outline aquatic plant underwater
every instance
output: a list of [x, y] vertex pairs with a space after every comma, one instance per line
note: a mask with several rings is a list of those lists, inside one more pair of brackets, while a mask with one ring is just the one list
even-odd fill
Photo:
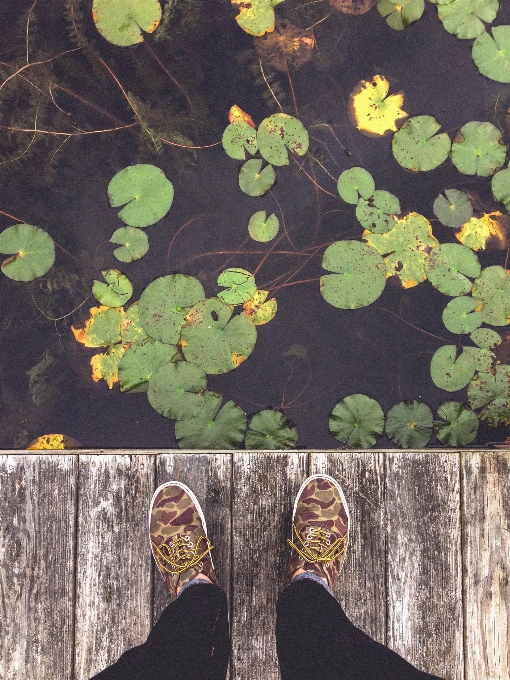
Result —
[[[358, 392], [342, 397], [329, 413], [329, 431], [343, 447], [370, 448], [385, 433], [392, 443], [405, 448], [424, 448], [433, 437], [448, 446], [464, 446], [475, 440], [480, 421], [494, 428], [510, 425], [510, 386], [509, 337], [496, 331], [510, 324], [510, 272], [507, 268], [509, 248], [510, 169], [505, 167], [508, 135], [496, 101], [494, 121], [465, 121], [451, 138], [434, 116], [406, 110], [406, 92], [390, 93], [391, 81], [380, 72], [354, 83], [344, 106], [354, 134], [374, 140], [391, 139], [392, 173], [420, 177], [451, 164], [473, 189], [446, 184], [429, 207], [429, 217], [401, 206], [402, 198], [376, 184], [373, 174], [357, 163], [332, 124], [301, 112], [291, 74], [308, 64], [321, 48], [318, 33], [331, 14], [322, 7], [307, 26], [307, 3], [279, 0], [221, 3], [225, 17], [253, 38], [254, 49], [246, 59], [258, 69], [258, 78], [278, 110], [254, 122], [255, 112], [244, 112], [234, 100], [224, 104], [222, 114], [228, 121], [220, 141], [201, 144], [212, 115], [205, 95], [190, 95], [181, 81], [153, 50], [166, 42], [177, 68], [189, 35], [207, 30], [202, 0], [102, 0], [66, 2], [68, 27], [77, 46], [30, 60], [32, 30], [39, 2], [35, 0], [24, 19], [26, 54], [15, 63], [1, 62], [0, 108], [7, 152], [0, 169], [22, 168], [38, 146], [54, 139], [51, 161], [79, 136], [135, 135], [140, 144], [139, 163], [124, 165], [122, 150], [105, 147], [114, 168], [104, 192], [121, 222], [109, 239], [120, 268], [101, 269], [87, 298], [57, 318], [42, 310], [45, 320], [74, 322], [66, 331], [85, 347], [99, 350], [90, 358], [91, 378], [123, 393], [146, 392], [149, 404], [164, 417], [175, 422], [175, 439], [183, 449], [290, 449], [301, 443], [288, 410], [306, 404], [306, 391], [314, 377], [305, 346], [289, 341], [286, 355], [294, 360], [278, 407], [261, 407], [249, 420], [242, 407], [207, 386], [210, 377], [229, 373], [248, 363], [257, 343], [267, 342], [269, 325], [278, 317], [278, 291], [301, 283], [315, 287], [317, 315], [335, 319], [330, 310], [359, 310], [375, 303], [390, 284], [404, 292], [426, 284], [444, 296], [443, 325], [455, 340], [422, 331], [445, 343], [430, 353], [430, 381], [447, 395], [435, 412], [415, 394], [384, 410], [373, 397]], [[226, 156], [216, 173], [225, 172], [224, 183], [232, 182], [229, 166], [237, 173], [237, 204], [258, 207], [244, 225], [225, 226], [231, 244], [242, 231], [242, 245], [193, 255], [187, 259], [222, 256], [222, 263], [214, 273], [176, 269], [169, 263], [176, 242], [204, 214], [195, 215], [173, 232], [166, 253], [167, 273], [152, 271], [136, 302], [129, 267], [150, 252], [152, 225], [164, 224], [178, 195], [173, 185], [189, 182], [199, 155], [221, 145]], [[443, 28], [461, 41], [474, 40], [470, 54], [481, 76], [498, 83], [510, 83], [510, 25], [490, 26], [498, 16], [499, 0], [432, 0]], [[81, 263], [45, 230], [12, 216], [0, 206], [0, 214], [17, 222], [0, 232], [3, 274], [17, 282], [31, 282], [52, 274], [56, 248]], [[329, 0], [330, 10], [359, 25], [371, 9], [395, 31], [410, 31], [425, 11], [425, 0]], [[81, 97], [57, 70], [58, 61], [78, 51], [87, 62], [87, 76], [103, 81], [130, 107], [134, 122], [127, 123], [98, 104]], [[165, 83], [182, 103], [150, 104], [124, 84], [123, 58], [133, 60], [143, 79], [165, 77]], [[289, 194], [306, 183], [318, 201], [314, 225], [304, 236], [286, 220], [287, 198], [272, 191], [280, 186]], [[45, 400], [42, 384], [53, 359], [47, 353], [30, 374], [32, 401]], [[62, 95], [112, 124], [98, 129], [66, 110], [57, 93]], [[337, 211], [350, 226], [354, 218], [362, 229], [336, 239], [326, 216]], [[67, 436], [44, 434], [28, 448], [64, 448], [74, 444]], [[285, 397], [296, 363], [307, 367], [308, 374], [293, 398]], [[171, 147], [176, 175], [169, 177], [157, 164], [158, 156]], [[293, 105], [282, 107], [279, 74], [285, 74]], [[323, 258], [320, 276], [295, 279], [319, 258]], [[330, 168], [340, 147], [347, 168], [333, 175]], [[341, 206], [321, 213], [321, 194]], [[101, 42], [98, 49], [83, 14], [86, 10]], [[78, 84], [84, 73], [82, 63], [66, 79]], [[420, 327], [387, 308], [387, 312], [420, 333]], [[77, 321], [91, 294], [98, 303]], [[466, 388], [466, 402], [446, 398]], [[143, 62], [132, 46], [141, 43], [146, 46]], [[247, 270], [246, 260], [257, 254], [260, 264]], [[274, 261], [273, 279], [259, 283]], [[326, 223], [327, 240], [317, 244], [317, 236]], [[270, 195], [275, 211], [257, 202]], [[216, 286], [215, 294], [208, 297], [204, 284]], [[328, 429], [326, 420], [314, 428]]]

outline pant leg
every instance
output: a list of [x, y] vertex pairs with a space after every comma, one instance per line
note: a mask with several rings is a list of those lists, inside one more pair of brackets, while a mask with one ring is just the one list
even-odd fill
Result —
[[323, 586], [308, 578], [291, 583], [280, 595], [277, 605], [276, 638], [277, 651], [282, 680], [442, 680], [437, 677], [418, 670], [393, 651], [372, 639], [349, 621], [340, 604]]
[[125, 652], [118, 661], [95, 676], [92, 680], [225, 680], [230, 652], [230, 642], [227, 600], [225, 594], [219, 587], [207, 583], [190, 586], [166, 607], [148, 637], [146, 642]]

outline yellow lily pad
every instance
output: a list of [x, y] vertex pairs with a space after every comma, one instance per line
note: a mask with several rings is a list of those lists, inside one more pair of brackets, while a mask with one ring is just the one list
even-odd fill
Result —
[[510, 223], [510, 219], [499, 211], [489, 213], [485, 213], [481, 218], [473, 217], [461, 227], [461, 229], [455, 234], [457, 239], [464, 245], [475, 251], [482, 250], [502, 250], [507, 247], [508, 239], [508, 228]]
[[348, 108], [350, 118], [354, 125], [363, 133], [369, 136], [381, 137], [397, 130], [396, 122], [407, 117], [408, 113], [402, 110], [404, 99], [404, 93], [398, 93], [387, 97], [390, 84], [383, 75], [374, 75], [371, 81], [361, 80], [350, 94]]
[[71, 437], [63, 434], [45, 434], [47, 435], [42, 435], [30, 443], [26, 448], [26, 450], [60, 450], [75, 449], [81, 446], [79, 442]]
[[274, 6], [284, 0], [231, 0], [233, 7], [239, 9], [239, 13], [235, 18], [239, 26], [247, 33], [254, 36], [260, 36], [274, 30], [275, 20]]
[[277, 303], [275, 297], [266, 302], [269, 292], [262, 290], [257, 290], [249, 301], [243, 304], [244, 315], [248, 316], [255, 325], [262, 325], [267, 323], [275, 317], [277, 310]]
[[121, 337], [121, 322], [124, 316], [124, 311], [122, 307], [111, 308], [103, 305], [98, 307], [92, 307], [90, 310], [90, 317], [86, 321], [83, 329], [70, 326], [76, 340], [87, 347], [99, 347], [110, 346], [120, 341]]
[[107, 382], [109, 389], [112, 389], [114, 384], [119, 380], [118, 374], [120, 361], [126, 350], [126, 346], [120, 343], [109, 348], [108, 352], [94, 355], [91, 359], [90, 363], [92, 367], [92, 379], [96, 382], [103, 379]]

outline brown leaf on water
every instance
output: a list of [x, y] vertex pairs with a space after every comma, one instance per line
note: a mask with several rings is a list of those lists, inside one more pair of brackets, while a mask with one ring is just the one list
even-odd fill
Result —
[[276, 18], [274, 31], [254, 38], [254, 46], [257, 53], [265, 63], [280, 72], [295, 71], [311, 59], [315, 40], [313, 32], [293, 25], [288, 21]]
[[356, 15], [360, 15], [366, 13], [376, 5], [378, 0], [329, 0], [329, 4], [337, 11], [345, 14]]

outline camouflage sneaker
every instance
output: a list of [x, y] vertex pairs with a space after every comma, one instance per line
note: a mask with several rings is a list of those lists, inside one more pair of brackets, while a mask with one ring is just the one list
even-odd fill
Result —
[[152, 499], [149, 516], [149, 528], [152, 551], [160, 572], [172, 594], [177, 595], [177, 589], [201, 573], [208, 577], [214, 585], [218, 585], [210, 553], [213, 547], [208, 537], [205, 519], [200, 505], [192, 491], [184, 483], [172, 481], [161, 485], [155, 492]]
[[349, 524], [349, 512], [343, 492], [339, 484], [330, 476], [317, 474], [309, 477], [304, 481], [296, 497], [292, 519], [293, 532], [295, 544], [288, 538], [288, 542], [292, 549], [289, 568], [285, 585], [289, 584], [296, 570], [300, 568], [326, 579], [328, 586], [334, 590], [343, 563], [348, 542]]

